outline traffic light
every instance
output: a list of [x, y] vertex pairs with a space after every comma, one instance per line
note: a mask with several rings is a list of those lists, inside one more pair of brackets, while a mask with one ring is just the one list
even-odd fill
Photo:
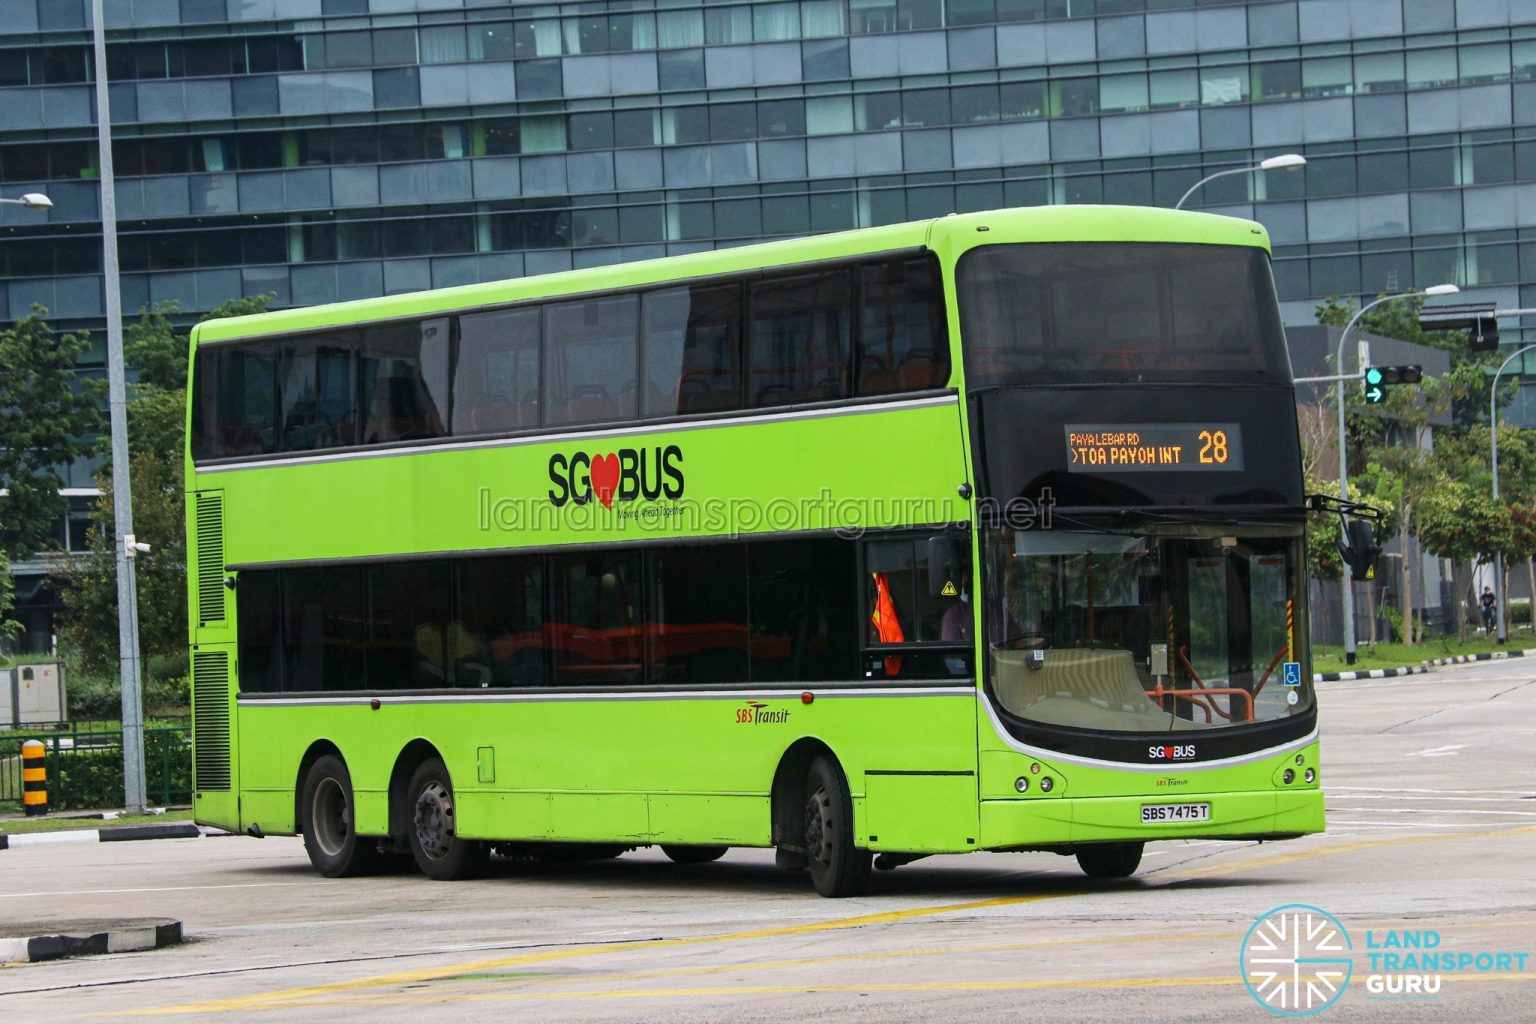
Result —
[[1384, 400], [1387, 388], [1399, 385], [1419, 384], [1422, 379], [1422, 368], [1418, 365], [1394, 365], [1396, 366], [1368, 367], [1363, 374], [1364, 397], [1368, 404], [1378, 404]]
[[1361, 519], [1347, 518], [1344, 522], [1344, 529], [1338, 542], [1339, 551], [1354, 578], [1360, 580], [1372, 578], [1374, 566], [1381, 552], [1381, 546], [1375, 542], [1374, 529], [1370, 523]]
[[1419, 326], [1426, 331], [1463, 331], [1467, 334], [1469, 351], [1486, 352], [1498, 351], [1499, 335], [1496, 318], [1492, 315], [1496, 307], [1494, 303], [1473, 303], [1471, 304], [1443, 305], [1421, 308], [1419, 316]]

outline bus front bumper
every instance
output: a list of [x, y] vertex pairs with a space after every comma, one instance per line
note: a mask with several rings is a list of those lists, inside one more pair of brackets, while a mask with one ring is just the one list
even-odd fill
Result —
[[[1317, 788], [1160, 796], [1012, 799], [982, 801], [979, 849], [997, 849], [1050, 847], [1068, 844], [1206, 838], [1256, 839], [1261, 838], [1287, 838], [1324, 831], [1323, 794]], [[1143, 823], [1143, 806], [1209, 804], [1209, 820]]]

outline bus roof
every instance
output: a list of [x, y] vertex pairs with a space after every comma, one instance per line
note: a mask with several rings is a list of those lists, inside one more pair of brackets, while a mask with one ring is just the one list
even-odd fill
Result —
[[1002, 209], [871, 228], [865, 228], [605, 266], [283, 310], [249, 316], [203, 321], [192, 330], [194, 344], [345, 326], [540, 299], [662, 284], [667, 282], [927, 247], [946, 251], [962, 250], [980, 244], [1011, 242], [1159, 241], [1268, 247], [1268, 233], [1256, 222], [1210, 214], [1135, 206], [1066, 205]]

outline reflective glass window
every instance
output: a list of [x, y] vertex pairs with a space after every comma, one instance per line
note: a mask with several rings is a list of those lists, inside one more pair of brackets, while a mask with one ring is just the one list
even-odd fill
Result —
[[596, 422], [634, 417], [636, 406], [637, 333], [639, 300], [633, 296], [611, 296], [551, 304], [545, 308], [546, 359], [544, 368], [543, 423], [550, 425]]
[[361, 407], [363, 411], [361, 444], [423, 439], [444, 436], [448, 410], [448, 378], [449, 320], [445, 318], [368, 328], [363, 331], [360, 359]]
[[847, 271], [838, 270], [823, 273], [796, 275], [755, 282], [750, 286], [748, 340], [749, 359], [748, 406], [770, 406], [844, 397], [849, 393], [848, 369], [851, 292]]
[[467, 315], [459, 319], [459, 337], [453, 384], [453, 430], [455, 434], [491, 433], [530, 428], [538, 425], [540, 352], [542, 313], [538, 308], [517, 308]]
[[652, 416], [726, 411], [740, 407], [740, 363], [741, 285], [732, 283], [700, 285], [649, 292], [643, 298], [644, 317], [643, 352], [645, 375], [644, 413]]

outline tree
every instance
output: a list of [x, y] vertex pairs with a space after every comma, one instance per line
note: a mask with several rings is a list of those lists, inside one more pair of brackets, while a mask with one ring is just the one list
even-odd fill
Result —
[[8, 644], [21, 630], [21, 624], [11, 619], [10, 614], [14, 607], [14, 589], [9, 559], [4, 550], [0, 548], [0, 649], [4, 649]]
[[79, 385], [75, 372], [76, 363], [89, 347], [89, 337], [83, 333], [55, 334], [46, 321], [47, 309], [33, 305], [33, 313], [0, 332], [0, 474], [7, 492], [0, 500], [0, 525], [4, 526], [3, 547], [11, 558], [26, 558], [36, 551], [57, 547], [54, 523], [68, 512], [68, 501], [59, 492], [65, 483], [58, 470], [91, 452], [102, 422], [97, 393]]
[[[1425, 548], [1432, 553], [1453, 560], [1453, 584], [1461, 601], [1462, 587], [1454, 578], [1460, 565], [1467, 563], [1485, 564], [1494, 552], [1510, 547], [1513, 523], [1506, 504], [1494, 501], [1488, 491], [1476, 488], [1463, 480], [1443, 480], [1421, 499], [1417, 517], [1418, 536]], [[1465, 641], [1467, 617], [1465, 609], [1459, 608], [1457, 617], [1458, 637]]]
[[[125, 362], [137, 372], [128, 403], [129, 455], [135, 536], [151, 550], [138, 556], [136, 571], [141, 656], [183, 657], [186, 649], [187, 603], [184, 480], [184, 452], [188, 338], [173, 325], [174, 302], [146, 309], [125, 334]], [[95, 506], [95, 518], [104, 528], [91, 534], [90, 552], [61, 573], [61, 597], [65, 606], [60, 643], [82, 671], [115, 677], [118, 653], [115, 529], [112, 479], [105, 471], [99, 481], [102, 493]], [[205, 319], [261, 313], [272, 295], [233, 300], [210, 312]]]

